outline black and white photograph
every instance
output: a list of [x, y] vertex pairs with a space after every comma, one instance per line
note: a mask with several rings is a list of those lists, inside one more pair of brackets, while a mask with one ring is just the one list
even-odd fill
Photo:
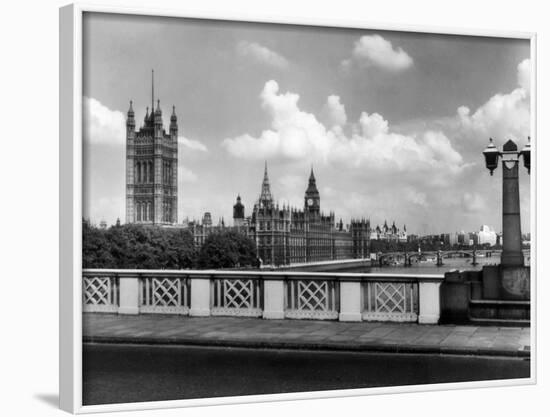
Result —
[[541, 2], [402, 0], [369, 1], [253, 0], [88, 0], [84, 3], [55, 0], [6, 2], [1, 13], [3, 133], [0, 168], [3, 196], [0, 206], [2, 271], [1, 415], [53, 417], [75, 415], [171, 417], [404, 416], [416, 417], [539, 416], [546, 407], [550, 383], [548, 352], [548, 231], [549, 119], [550, 30]]
[[531, 165], [531, 46], [529, 38], [474, 36], [415, 32], [84, 12], [82, 30], [82, 401], [87, 405], [259, 395], [500, 380], [528, 383], [531, 377]]

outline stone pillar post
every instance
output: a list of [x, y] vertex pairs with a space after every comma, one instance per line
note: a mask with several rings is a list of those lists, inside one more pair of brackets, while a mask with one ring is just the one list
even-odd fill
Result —
[[211, 304], [210, 297], [211, 293], [210, 288], [210, 276], [190, 276], [191, 282], [190, 288], [191, 294], [191, 302], [189, 314], [191, 316], [210, 316], [210, 308]]
[[440, 291], [439, 291], [441, 283], [429, 281], [427, 282], [419, 282], [419, 311], [418, 322], [421, 324], [437, 324], [440, 317]]
[[361, 303], [361, 282], [341, 281], [340, 284], [340, 306], [339, 321], [361, 321], [362, 317], [361, 312], [362, 308]]
[[[501, 265], [505, 267], [512, 266], [523, 266], [524, 262], [521, 244], [521, 232], [520, 209], [518, 172], [518, 161], [509, 161], [503, 160], [503, 227], [502, 231], [503, 235], [503, 250], [501, 260]], [[513, 150], [517, 151], [517, 145], [510, 141], [506, 144], [509, 148], [504, 151]]]
[[119, 276], [119, 305], [118, 314], [139, 314], [139, 279], [137, 275], [133, 276]]
[[281, 279], [270, 280], [264, 280], [264, 304], [263, 319], [284, 319], [284, 301], [285, 297], [284, 290], [284, 281]]

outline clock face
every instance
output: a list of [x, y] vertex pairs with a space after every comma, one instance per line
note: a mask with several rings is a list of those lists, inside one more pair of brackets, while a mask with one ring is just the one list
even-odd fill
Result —
[[311, 199], [308, 199], [307, 204], [308, 202], [308, 206], [312, 206], [314, 202], [313, 203], [313, 199], [309, 198]]

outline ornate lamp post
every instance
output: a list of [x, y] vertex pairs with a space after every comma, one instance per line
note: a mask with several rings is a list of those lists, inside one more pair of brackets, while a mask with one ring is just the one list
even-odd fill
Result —
[[502, 230], [503, 238], [503, 250], [500, 264], [504, 267], [523, 267], [524, 261], [521, 245], [521, 231], [519, 190], [518, 174], [519, 156], [523, 157], [524, 165], [530, 174], [530, 144], [528, 143], [523, 150], [519, 152], [516, 143], [509, 139], [504, 145], [501, 152], [496, 148], [491, 137], [489, 144], [483, 153], [487, 167], [492, 175], [498, 164], [498, 159], [502, 157], [503, 167], [503, 226]]

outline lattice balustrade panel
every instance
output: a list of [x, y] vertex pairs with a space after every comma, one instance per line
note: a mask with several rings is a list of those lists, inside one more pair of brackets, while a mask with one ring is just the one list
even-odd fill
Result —
[[363, 318], [368, 320], [391, 321], [414, 321], [417, 319], [418, 297], [418, 289], [417, 284], [405, 282], [369, 282], [364, 284], [364, 307]]
[[118, 306], [118, 300], [119, 296], [118, 291], [118, 279], [113, 276], [83, 276], [83, 311], [88, 312], [100, 311], [112, 312], [117, 310]]
[[212, 299], [213, 306], [211, 314], [216, 315], [256, 316], [261, 316], [262, 312], [262, 300], [261, 281], [254, 279], [239, 278], [237, 279], [221, 278], [219, 279], [214, 279], [212, 283]]
[[337, 304], [338, 296], [338, 284], [336, 281], [322, 280], [294, 280], [287, 283], [286, 300], [287, 309], [285, 315], [290, 318], [334, 319], [338, 317], [338, 308]]
[[140, 305], [140, 311], [147, 313], [162, 313], [187, 314], [189, 309], [189, 295], [188, 280], [184, 278], [174, 277], [146, 277], [139, 280], [141, 288], [140, 293], [141, 300]]

